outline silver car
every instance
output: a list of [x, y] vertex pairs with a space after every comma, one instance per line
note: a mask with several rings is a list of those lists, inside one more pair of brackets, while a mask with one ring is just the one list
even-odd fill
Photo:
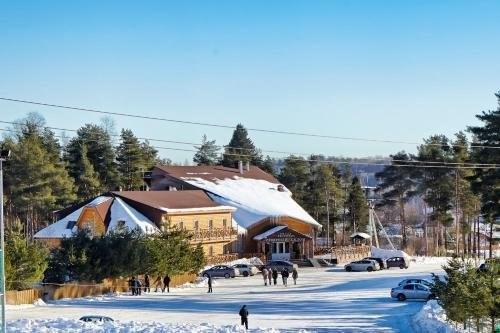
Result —
[[377, 262], [373, 260], [362, 260], [358, 261], [354, 261], [350, 263], [345, 265], [344, 267], [347, 272], [356, 271], [365, 271], [372, 272], [370, 271], [380, 270], [380, 266], [379, 266], [378, 262]]
[[232, 266], [235, 270], [237, 275], [246, 277], [251, 276], [252, 276], [258, 273], [260, 271], [254, 265], [246, 264], [236, 264]]
[[400, 301], [403, 301], [407, 299], [418, 299], [429, 300], [435, 298], [435, 296], [429, 287], [422, 284], [415, 283], [411, 283], [400, 286], [391, 289], [391, 297], [396, 298]]
[[414, 278], [410, 279], [406, 279], [402, 281], [398, 284], [398, 286], [402, 286], [408, 284], [414, 283], [419, 284], [421, 284], [430, 288], [434, 285], [433, 284], [431, 281], [424, 279], [417, 278]]
[[215, 277], [234, 278], [236, 275], [235, 269], [231, 267], [224, 265], [216, 265], [218, 266], [211, 267], [211, 268], [204, 271], [200, 274], [204, 277], [209, 277], [209, 276], [213, 278]]

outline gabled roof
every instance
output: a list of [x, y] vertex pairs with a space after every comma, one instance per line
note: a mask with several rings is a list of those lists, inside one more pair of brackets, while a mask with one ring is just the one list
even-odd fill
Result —
[[165, 172], [166, 174], [179, 179], [192, 177], [195, 178], [199, 178], [210, 181], [229, 179], [234, 179], [234, 177], [264, 180], [274, 184], [279, 184], [279, 181], [273, 176], [256, 166], [251, 165], [249, 170], [245, 170], [241, 174], [238, 168], [232, 168], [220, 166], [172, 166], [158, 165], [155, 167]]

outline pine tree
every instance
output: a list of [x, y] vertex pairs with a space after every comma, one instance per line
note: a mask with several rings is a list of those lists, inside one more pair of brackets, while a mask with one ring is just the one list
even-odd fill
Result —
[[397, 206], [399, 211], [402, 237], [402, 249], [405, 249], [407, 245], [406, 221], [405, 210], [405, 205], [412, 197], [416, 195], [416, 189], [417, 183], [415, 179], [415, 174], [412, 168], [406, 167], [399, 167], [400, 164], [407, 164], [412, 160], [411, 156], [404, 152], [400, 152], [394, 155], [391, 155], [392, 161], [392, 165], [384, 167], [384, 170], [376, 174], [376, 176], [380, 181], [377, 190], [378, 192], [382, 193], [382, 201], [378, 206]]
[[268, 155], [267, 155], [263, 162], [262, 166], [261, 164], [261, 169], [266, 172], [274, 176], [276, 176], [276, 172], [274, 167], [275, 163], [275, 160]]
[[349, 188], [349, 193], [347, 201], [347, 205], [349, 212], [349, 217], [351, 225], [351, 231], [356, 232], [365, 232], [368, 224], [368, 207], [364, 193], [358, 178], [354, 177], [351, 184]]
[[140, 143], [131, 130], [127, 129], [122, 129], [120, 143], [117, 149], [117, 160], [118, 170], [121, 180], [121, 184], [125, 190], [139, 190], [144, 185], [143, 178], [143, 172], [147, 171], [144, 159], [144, 154]]
[[80, 200], [86, 200], [98, 195], [101, 187], [99, 180], [98, 175], [94, 170], [92, 165], [89, 160], [87, 156], [87, 146], [82, 143], [80, 153], [80, 158], [75, 167], [80, 169], [79, 173], [76, 180], [77, 186], [77, 194]]
[[228, 145], [225, 150], [224, 156], [222, 160], [222, 165], [229, 167], [237, 167], [239, 161], [245, 162], [249, 162], [254, 165], [258, 166], [262, 166], [262, 157], [261, 153], [254, 145], [252, 141], [248, 136], [248, 133], [246, 129], [242, 124], [238, 124]]
[[219, 147], [215, 144], [216, 140], [208, 141], [207, 136], [203, 134], [202, 143], [200, 146], [196, 147], [198, 150], [194, 156], [193, 161], [197, 166], [204, 165], [210, 166], [215, 165], [219, 163]]
[[144, 169], [147, 170], [151, 170], [154, 166], [158, 164], [162, 165], [166, 165], [169, 163], [165, 163], [165, 160], [160, 159], [158, 156], [158, 151], [152, 146], [150, 144], [148, 140], [145, 140], [145, 141], [141, 143], [141, 147]]
[[102, 186], [101, 191], [115, 190], [118, 186], [120, 182], [119, 176], [115, 159], [115, 151], [112, 145], [111, 139], [106, 130], [99, 126], [92, 124], [88, 124], [78, 129], [76, 137], [72, 138], [66, 147], [65, 158], [68, 164], [68, 173], [76, 180], [79, 171], [75, 167], [75, 162], [80, 154], [81, 144], [86, 144], [88, 151], [87, 156], [94, 169], [99, 175], [99, 180]]
[[300, 205], [304, 207], [307, 195], [307, 186], [309, 181], [310, 173], [309, 166], [307, 162], [301, 157], [297, 157], [292, 155], [285, 159], [283, 167], [278, 177], [279, 181], [284, 185], [292, 192], [294, 200]]

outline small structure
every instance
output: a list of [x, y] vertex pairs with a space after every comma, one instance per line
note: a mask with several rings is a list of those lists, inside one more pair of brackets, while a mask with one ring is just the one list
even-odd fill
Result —
[[366, 243], [371, 239], [371, 236], [369, 234], [361, 232], [357, 232], [350, 235], [351, 240], [354, 245], [370, 245]]
[[258, 252], [263, 253], [271, 260], [281, 260], [302, 259], [314, 256], [313, 255], [313, 248], [312, 237], [309, 236], [296, 231], [286, 226], [283, 225], [272, 228], [252, 238], [257, 242]]

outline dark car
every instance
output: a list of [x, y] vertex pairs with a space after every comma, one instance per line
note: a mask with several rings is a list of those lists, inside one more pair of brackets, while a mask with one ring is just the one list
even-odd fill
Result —
[[388, 268], [394, 267], [398, 267], [401, 269], [407, 269], [409, 266], [408, 260], [407, 262], [404, 257], [393, 257], [386, 260], [387, 269]]
[[280, 260], [276, 260], [274, 261], [269, 261], [266, 266], [266, 268], [271, 269], [275, 269], [280, 272], [284, 269], [286, 268], [287, 270], [291, 272], [294, 269], [298, 269], [298, 265], [290, 262], [288, 261]]
[[377, 262], [379, 265], [381, 270], [382, 269], [386, 269], [387, 267], [385, 260], [381, 258], [375, 257], [365, 257], [367, 258], [363, 258], [363, 260], [373, 260]]
[[111, 322], [115, 321], [111, 318], [106, 316], [94, 315], [87, 315], [89, 316], [84, 316], [79, 319], [80, 320], [86, 322]]

